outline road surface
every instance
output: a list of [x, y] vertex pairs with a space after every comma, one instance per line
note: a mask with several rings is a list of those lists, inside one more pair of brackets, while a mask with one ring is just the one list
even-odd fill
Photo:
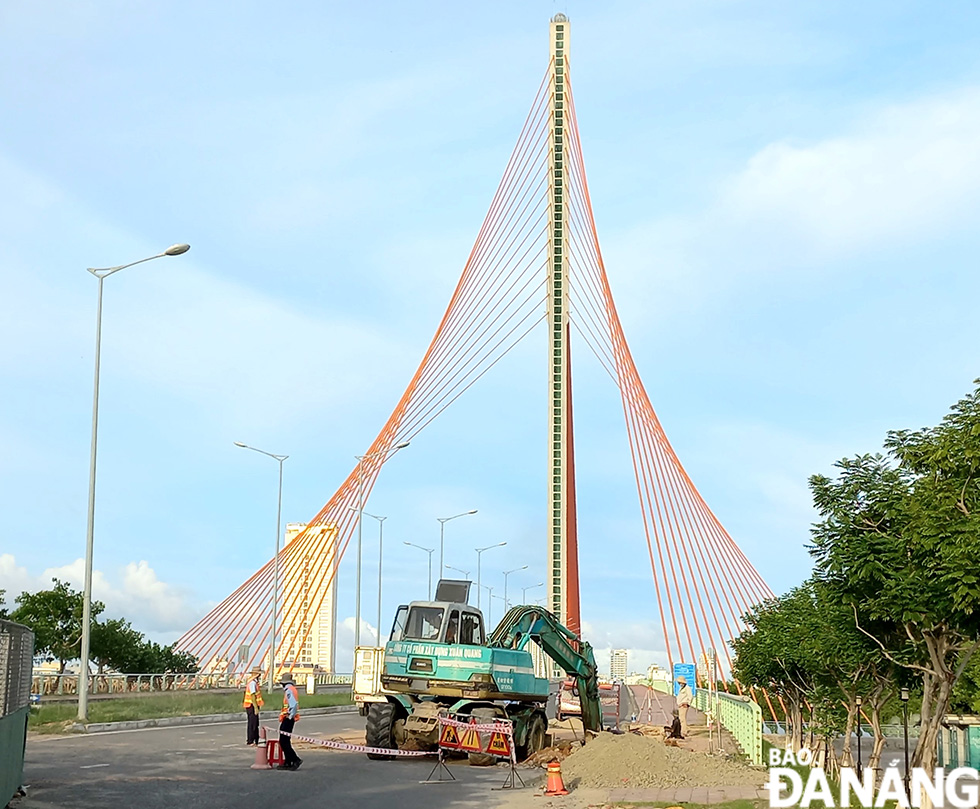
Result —
[[[422, 785], [435, 764], [431, 758], [372, 761], [362, 754], [317, 748], [296, 750], [305, 762], [298, 772], [250, 770], [255, 757], [254, 748], [245, 746], [245, 722], [210, 724], [62, 737], [32, 736], [28, 742], [24, 776], [29, 794], [12, 805], [17, 809], [100, 809], [115, 806], [142, 809], [307, 809], [331, 807], [363, 807], [367, 809], [440, 809], [444, 807], [493, 807], [507, 794], [491, 791], [503, 784], [508, 773], [507, 767], [471, 768], [463, 760], [450, 763], [456, 782]], [[296, 731], [312, 737], [364, 743], [363, 719], [355, 713], [303, 717]]]

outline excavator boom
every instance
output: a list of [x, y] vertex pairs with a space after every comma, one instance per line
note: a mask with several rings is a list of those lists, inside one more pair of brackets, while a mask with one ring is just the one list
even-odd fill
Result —
[[583, 724], [587, 731], [599, 732], [602, 728], [602, 719], [597, 676], [597, 668], [591, 645], [560, 624], [552, 613], [537, 605], [514, 606], [509, 610], [491, 635], [487, 645], [491, 647], [520, 650], [525, 648], [532, 639], [540, 645], [543, 651], [572, 677], [576, 679], [580, 698]]

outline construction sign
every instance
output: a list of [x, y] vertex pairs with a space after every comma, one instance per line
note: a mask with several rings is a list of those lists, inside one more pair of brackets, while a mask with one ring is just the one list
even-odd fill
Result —
[[490, 737], [486, 752], [489, 754], [509, 758], [511, 754], [511, 751], [507, 736], [504, 732], [494, 731]]
[[466, 730], [458, 746], [458, 749], [469, 752], [473, 752], [477, 753], [482, 752], [482, 746], [480, 736], [478, 732], [474, 727]]
[[439, 742], [439, 747], [450, 749], [460, 749], [460, 739], [457, 729], [454, 725], [444, 724], [442, 730]]

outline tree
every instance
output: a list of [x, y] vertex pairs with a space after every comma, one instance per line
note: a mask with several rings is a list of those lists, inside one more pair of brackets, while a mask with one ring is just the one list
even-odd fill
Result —
[[141, 671], [138, 667], [146, 642], [143, 635], [131, 627], [130, 623], [124, 619], [111, 619], [102, 623], [94, 622], [92, 627], [91, 642], [91, 657], [98, 663], [98, 673], [102, 673], [107, 666], [123, 673]]
[[854, 611], [855, 625], [876, 644], [892, 664], [915, 671], [922, 677], [922, 729], [911, 764], [931, 771], [935, 764], [938, 731], [954, 688], [977, 649], [980, 636], [980, 518], [980, 488], [977, 477], [980, 449], [980, 386], [954, 406], [939, 426], [913, 431], [890, 431], [884, 444], [889, 456], [865, 455], [839, 461], [837, 479], [814, 475], [809, 482], [821, 520], [814, 526], [811, 552], [816, 560], [818, 577]]
[[[16, 598], [17, 607], [11, 615], [11, 619], [30, 627], [35, 635], [35, 651], [39, 653], [48, 652], [59, 661], [59, 672], [64, 673], [66, 661], [80, 658], [80, 645], [82, 630], [83, 595], [71, 589], [67, 583], [53, 579], [54, 588], [32, 594], [25, 592]], [[104, 609], [104, 604], [94, 600], [91, 605], [93, 621]]]
[[6, 591], [0, 588], [0, 620], [4, 620], [9, 618], [8, 612], [5, 605], [5, 601]]

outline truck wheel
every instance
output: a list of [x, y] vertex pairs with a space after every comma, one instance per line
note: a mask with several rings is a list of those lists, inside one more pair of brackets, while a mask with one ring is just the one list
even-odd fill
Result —
[[517, 752], [517, 756], [518, 760], [522, 761], [542, 749], [543, 749], [547, 730], [547, 724], [543, 717], [539, 714], [534, 714], [530, 719], [526, 737], [525, 738], [525, 745], [518, 747]]
[[[476, 753], [470, 752], [468, 755], [468, 762], [470, 766], [493, 766], [496, 760], [493, 755], [482, 753]], [[480, 724], [482, 720], [492, 721], [497, 715], [495, 711], [491, 708], [476, 708], [470, 713]]]
[[[394, 727], [396, 719], [396, 707], [390, 703], [371, 703], [368, 712], [366, 724], [366, 746], [370, 747], [388, 749], [398, 749], [394, 736]], [[375, 760], [387, 760], [394, 757], [375, 753], [367, 753], [368, 758]]]

